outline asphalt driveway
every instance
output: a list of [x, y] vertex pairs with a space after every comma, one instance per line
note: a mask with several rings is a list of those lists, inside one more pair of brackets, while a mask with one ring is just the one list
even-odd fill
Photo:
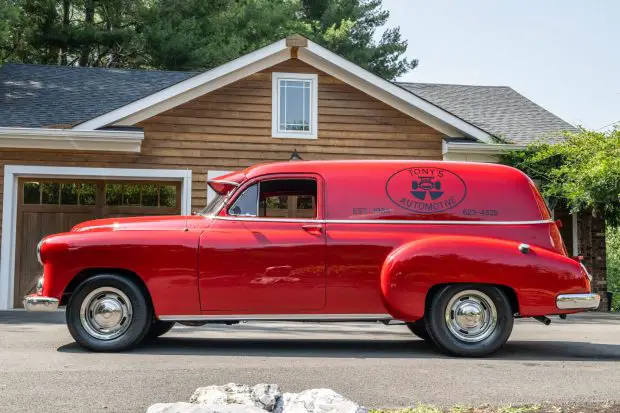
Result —
[[15, 311], [0, 313], [0, 412], [60, 411], [65, 412], [144, 412], [147, 406], [156, 402], [186, 400], [196, 387], [210, 384], [271, 382], [280, 384], [287, 392], [316, 387], [330, 387], [370, 407], [399, 407], [421, 402], [442, 405], [464, 404], [468, 405], [553, 402], [620, 401], [620, 315], [589, 314], [570, 317], [565, 321], [554, 318], [550, 327], [531, 320], [518, 320], [511, 339], [502, 352], [491, 358], [474, 360], [450, 358], [437, 353], [415, 337], [403, 326], [385, 326], [378, 324], [252, 323], [229, 326], [218, 325], [198, 328], [176, 327], [167, 335], [132, 352], [116, 354], [87, 353], [74, 343], [64, 324], [64, 313], [37, 314]]

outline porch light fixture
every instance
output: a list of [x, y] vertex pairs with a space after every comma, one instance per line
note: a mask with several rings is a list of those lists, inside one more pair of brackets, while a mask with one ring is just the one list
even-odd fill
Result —
[[304, 159], [298, 154], [299, 153], [295, 150], [297, 149], [294, 149], [290, 156], [289, 161], [299, 161]]

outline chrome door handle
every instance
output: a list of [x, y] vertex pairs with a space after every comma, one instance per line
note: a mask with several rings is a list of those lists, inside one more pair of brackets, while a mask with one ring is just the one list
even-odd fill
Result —
[[302, 225], [302, 229], [307, 232], [313, 234], [321, 234], [323, 231], [323, 226], [319, 224], [308, 224], [306, 225]]

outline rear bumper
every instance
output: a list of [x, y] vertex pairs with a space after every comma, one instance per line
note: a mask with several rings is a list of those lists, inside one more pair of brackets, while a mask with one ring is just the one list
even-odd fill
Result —
[[556, 299], [556, 305], [558, 309], [566, 310], [575, 309], [595, 309], [599, 307], [600, 303], [600, 295], [593, 293], [585, 293], [583, 294], [567, 294], [559, 295]]
[[59, 301], [57, 298], [49, 297], [34, 295], [29, 295], [23, 298], [23, 303], [25, 310], [32, 312], [51, 312], [56, 311], [59, 305]]

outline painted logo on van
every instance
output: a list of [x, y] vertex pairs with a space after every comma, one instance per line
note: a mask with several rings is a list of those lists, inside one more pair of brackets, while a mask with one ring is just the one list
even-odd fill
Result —
[[442, 168], [420, 166], [404, 169], [393, 174], [386, 183], [386, 192], [391, 201], [400, 207], [418, 213], [436, 213], [448, 210], [460, 204], [466, 197], [466, 185], [462, 178], [453, 172]]

